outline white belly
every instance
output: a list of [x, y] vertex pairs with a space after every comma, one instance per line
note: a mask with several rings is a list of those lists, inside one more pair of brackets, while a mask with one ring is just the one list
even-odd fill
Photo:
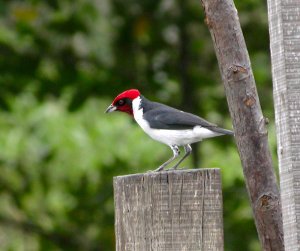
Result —
[[153, 129], [148, 126], [150, 125], [144, 125], [142, 126], [139, 122], [140, 125], [147, 134], [152, 138], [168, 145], [176, 145], [181, 146], [201, 141], [203, 139], [217, 136], [220, 134], [217, 134], [205, 128], [198, 126], [193, 129], [189, 130], [177, 130], [157, 129]]
[[134, 117], [136, 121], [145, 132], [153, 139], [168, 145], [176, 145], [181, 146], [197, 142], [203, 139], [217, 136], [222, 135], [209, 130], [200, 126], [197, 126], [192, 129], [182, 130], [155, 129], [150, 128], [149, 124], [143, 117], [143, 110], [139, 109], [140, 103], [140, 99], [136, 97], [132, 104], [134, 113]]

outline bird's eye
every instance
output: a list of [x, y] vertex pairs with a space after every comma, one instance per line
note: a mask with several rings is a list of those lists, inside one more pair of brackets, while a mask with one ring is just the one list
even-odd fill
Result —
[[125, 103], [126, 102], [122, 99], [118, 101], [118, 106], [123, 106]]

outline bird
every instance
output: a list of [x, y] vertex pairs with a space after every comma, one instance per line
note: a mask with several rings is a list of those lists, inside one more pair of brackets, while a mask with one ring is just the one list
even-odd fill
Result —
[[164, 104], [150, 101], [142, 95], [138, 89], [130, 89], [118, 94], [106, 110], [105, 113], [110, 113], [116, 111], [124, 112], [134, 117], [134, 119], [147, 135], [148, 135], [153, 139], [169, 146], [173, 152], [173, 156], [170, 158], [156, 169], [157, 172], [162, 171], [181, 154], [179, 147], [183, 147], [185, 151], [184, 156], [172, 167], [168, 169], [175, 170], [182, 162], [187, 157], [191, 154], [192, 150], [191, 144], [197, 142], [201, 141], [204, 139], [224, 135], [233, 135], [232, 131], [219, 127], [196, 115], [176, 109]]

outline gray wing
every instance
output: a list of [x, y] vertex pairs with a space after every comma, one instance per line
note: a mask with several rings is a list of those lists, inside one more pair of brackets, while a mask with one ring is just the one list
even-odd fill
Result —
[[161, 129], [178, 130], [191, 129], [196, 126], [200, 126], [208, 129], [218, 133], [233, 135], [232, 131], [221, 128], [216, 125], [209, 122], [204, 119], [190, 113], [185, 112], [166, 106], [165, 109], [153, 109], [148, 111], [144, 114], [144, 118], [148, 120], [151, 128]]

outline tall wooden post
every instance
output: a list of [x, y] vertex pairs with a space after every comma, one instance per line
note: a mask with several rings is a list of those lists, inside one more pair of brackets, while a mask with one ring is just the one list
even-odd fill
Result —
[[205, 20], [211, 33], [227, 98], [229, 108], [233, 124], [235, 137], [244, 172], [245, 180], [250, 198], [256, 225], [261, 244], [263, 250], [270, 251], [284, 251], [280, 196], [273, 167], [271, 156], [268, 144], [268, 137], [266, 125], [267, 121], [263, 116], [247, 49], [240, 25], [237, 11], [234, 4], [233, 0], [201, 0], [206, 16]]
[[285, 249], [288, 251], [300, 249], [300, 154], [300, 4], [299, 0], [268, 0], [269, 27], [270, 35], [270, 40], [274, 94], [275, 113], [277, 136], [280, 177], [282, 206]]
[[158, 172], [114, 177], [115, 221], [116, 245], [116, 251], [145, 251], [149, 250], [162, 251], [211, 251], [209, 250], [219, 251], [223, 250], [223, 231], [222, 198], [220, 173], [219, 169], [194, 169], [188, 170]]

